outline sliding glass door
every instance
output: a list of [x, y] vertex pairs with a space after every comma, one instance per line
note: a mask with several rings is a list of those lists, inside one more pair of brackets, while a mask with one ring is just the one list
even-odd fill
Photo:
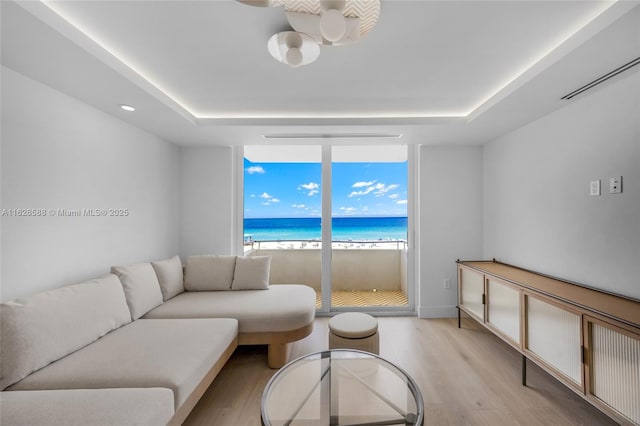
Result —
[[413, 310], [413, 292], [409, 283], [408, 206], [409, 198], [407, 149], [403, 146], [360, 146], [300, 145], [270, 146], [246, 146], [244, 150], [243, 167], [244, 194], [243, 199], [244, 251], [246, 255], [268, 255], [272, 257], [271, 284], [303, 283], [316, 290], [318, 312], [337, 310]]
[[406, 309], [409, 305], [407, 280], [408, 230], [407, 204], [408, 200], [408, 164], [405, 146], [333, 146], [332, 151], [332, 183], [331, 187], [332, 221], [332, 254], [331, 259], [332, 307], [338, 310]]
[[244, 223], [243, 244], [245, 254], [255, 256], [271, 256], [270, 284], [287, 284], [292, 283], [309, 285], [317, 292], [316, 305], [319, 310], [329, 310], [328, 306], [322, 304], [322, 151], [320, 146], [246, 146], [244, 154], [243, 164], [244, 170]]

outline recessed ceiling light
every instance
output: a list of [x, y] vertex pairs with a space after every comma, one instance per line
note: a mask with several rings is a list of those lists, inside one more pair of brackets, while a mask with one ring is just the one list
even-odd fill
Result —
[[135, 107], [129, 105], [123, 104], [121, 104], [120, 107], [121, 109], [126, 111], [131, 112], [135, 111]]

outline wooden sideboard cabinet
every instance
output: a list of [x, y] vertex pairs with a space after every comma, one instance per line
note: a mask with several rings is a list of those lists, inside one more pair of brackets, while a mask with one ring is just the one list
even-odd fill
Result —
[[496, 261], [458, 261], [458, 324], [460, 328], [460, 311], [464, 312], [522, 354], [522, 383], [526, 385], [526, 360], [535, 363], [618, 422], [624, 425], [640, 425], [640, 300], [613, 294]]

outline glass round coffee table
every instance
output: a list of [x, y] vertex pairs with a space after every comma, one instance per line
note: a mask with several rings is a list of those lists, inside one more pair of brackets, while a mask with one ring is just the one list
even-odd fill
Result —
[[292, 361], [277, 372], [268, 383], [263, 394], [261, 406], [262, 425], [310, 425], [422, 425], [424, 413], [423, 399], [419, 389], [411, 377], [400, 368], [378, 356], [367, 352], [352, 350], [335, 349], [311, 354]]

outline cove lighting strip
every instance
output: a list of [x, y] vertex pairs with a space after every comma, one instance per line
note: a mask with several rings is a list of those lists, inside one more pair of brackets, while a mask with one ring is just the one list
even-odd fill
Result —
[[543, 53], [532, 59], [504, 82], [498, 85], [467, 112], [455, 113], [447, 113], [413, 112], [405, 114], [397, 112], [377, 113], [324, 114], [320, 113], [283, 112], [276, 114], [267, 112], [251, 114], [233, 113], [198, 113], [185, 102], [169, 92], [145, 73], [132, 65], [131, 61], [126, 60], [105, 42], [100, 40], [85, 26], [65, 14], [53, 1], [45, 0], [40, 0], [40, 4], [44, 5], [59, 17], [117, 60], [158, 91], [182, 108], [196, 120], [219, 119], [293, 119], [302, 118], [325, 119], [381, 119], [385, 118], [396, 119], [403, 119], [458, 118], [467, 119], [471, 118], [485, 106], [500, 96], [501, 92], [518, 83], [521, 78], [589, 24], [620, 0], [606, 1], [592, 14], [588, 18], [572, 27], [546, 49], [542, 49]]
[[313, 134], [309, 133], [299, 134], [291, 133], [293, 134], [266, 134], [262, 136], [267, 140], [276, 139], [348, 139], [371, 138], [381, 138], [398, 139], [402, 137], [403, 135], [399, 133], [395, 134], [377, 133], [341, 133]]

